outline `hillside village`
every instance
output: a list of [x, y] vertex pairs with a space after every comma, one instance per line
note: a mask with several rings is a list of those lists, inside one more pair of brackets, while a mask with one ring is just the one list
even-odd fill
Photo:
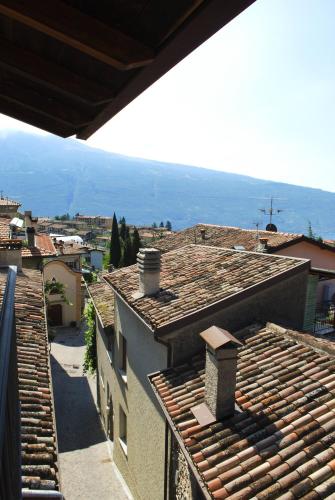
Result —
[[[271, 222], [265, 230], [199, 223], [177, 232], [173, 230], [173, 221], [149, 221], [147, 226], [138, 228], [115, 216], [63, 214], [51, 218], [33, 213], [10, 193], [0, 193], [0, 500], [41, 499], [86, 500], [256, 500], [334, 500], [335, 492], [335, 243], [317, 238], [311, 230], [309, 235], [283, 232]], [[60, 137], [86, 139], [200, 45], [252, 4], [253, 0], [167, 2], [163, 9], [154, 2], [69, 2], [0, 2], [3, 77], [0, 112]]]
[[[108, 241], [107, 247], [76, 240], [79, 235], [54, 234], [52, 230], [68, 228], [21, 211], [19, 203], [2, 196], [0, 203], [0, 264], [17, 267], [15, 298], [18, 346], [18, 385], [21, 409], [21, 443], [23, 491], [62, 491], [62, 478], [69, 482], [69, 472], [63, 464], [57, 445], [65, 431], [58, 422], [59, 405], [74, 404], [60, 399], [57, 374], [59, 342], [70, 347], [74, 339], [86, 338], [86, 353], [78, 346], [73, 348], [73, 364], [91, 384], [100, 418], [95, 425], [102, 428], [106, 440], [113, 444], [113, 462], [123, 477], [124, 498], [237, 498], [266, 497], [274, 486], [282, 494], [288, 491], [333, 491], [332, 459], [334, 410], [332, 357], [335, 352], [335, 249], [333, 245], [304, 235], [202, 224], [177, 232], [147, 227], [138, 229], [144, 237], [134, 265], [110, 265], [112, 224], [109, 218], [79, 216], [69, 223], [75, 226], [78, 218], [96, 237], [102, 229]], [[279, 452], [282, 439], [284, 456], [293, 463], [298, 462], [300, 472], [291, 478], [290, 469], [280, 471], [281, 483], [274, 478], [283, 456]], [[15, 268], [2, 268], [2, 287], [9, 285]], [[284, 437], [293, 427], [300, 438], [286, 443]], [[325, 427], [321, 434], [315, 431], [322, 422]], [[118, 232], [124, 231], [122, 222], [115, 225]], [[258, 480], [266, 469], [268, 480]], [[50, 365], [48, 344], [54, 354]], [[303, 474], [315, 474], [315, 482]], [[151, 433], [146, 432], [149, 421]]]

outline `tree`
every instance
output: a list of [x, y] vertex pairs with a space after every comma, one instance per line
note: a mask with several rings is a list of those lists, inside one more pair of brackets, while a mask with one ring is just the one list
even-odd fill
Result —
[[162, 220], [159, 225], [160, 228], [164, 228], [164, 223]]
[[307, 234], [308, 238], [312, 239], [316, 239], [316, 237], [315, 233], [314, 233], [312, 228], [311, 221], [308, 221], [308, 230]]
[[315, 240], [321, 243], [323, 243], [323, 238], [321, 236], [317, 236], [315, 232], [314, 232], [312, 228], [311, 221], [308, 221], [308, 229], [307, 234], [308, 238]]
[[132, 240], [132, 259], [131, 263], [134, 264], [136, 263], [137, 257], [137, 253], [138, 253], [141, 246], [142, 246], [140, 238], [139, 233], [136, 227], [134, 229]]
[[110, 254], [110, 264], [112, 264], [116, 268], [119, 266], [120, 262], [121, 254], [121, 250], [119, 232], [118, 225], [115, 213], [114, 212], [113, 218], [111, 235]]
[[167, 219], [166, 224], [165, 226], [168, 231], [171, 231], [172, 229], [172, 225], [170, 221], [168, 220]]
[[126, 234], [127, 228], [125, 218], [123, 217], [120, 221], [121, 226], [120, 229], [120, 237], [124, 242], [126, 238]]
[[157, 224], [158, 223], [154, 222], [153, 221], [152, 228], [157, 228]]
[[132, 242], [129, 233], [124, 242], [123, 249], [123, 264], [124, 266], [128, 266], [132, 264]]

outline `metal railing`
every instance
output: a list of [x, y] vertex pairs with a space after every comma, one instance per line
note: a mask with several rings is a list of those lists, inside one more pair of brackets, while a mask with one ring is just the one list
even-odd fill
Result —
[[318, 305], [316, 309], [314, 325], [314, 333], [319, 335], [323, 335], [329, 333], [335, 332], [335, 304], [330, 301], [325, 301]]
[[20, 433], [20, 412], [18, 386], [16, 342], [15, 315], [15, 298], [16, 266], [8, 266], [8, 270], [6, 286], [3, 294], [0, 315], [0, 500], [16, 500], [21, 498], [21, 456]]

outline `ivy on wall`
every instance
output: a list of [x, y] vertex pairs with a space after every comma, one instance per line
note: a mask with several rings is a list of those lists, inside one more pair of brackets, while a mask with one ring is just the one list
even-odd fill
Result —
[[90, 302], [86, 305], [84, 313], [84, 317], [86, 321], [86, 328], [84, 336], [86, 347], [84, 358], [84, 363], [83, 367], [85, 372], [94, 373], [96, 369], [97, 356], [96, 349], [96, 331], [95, 310], [92, 302]]
[[52, 281], [47, 280], [45, 283], [44, 287], [46, 303], [48, 304], [48, 295], [59, 294], [64, 302], [69, 305], [72, 305], [67, 298], [65, 292], [65, 285], [57, 281], [51, 280]]

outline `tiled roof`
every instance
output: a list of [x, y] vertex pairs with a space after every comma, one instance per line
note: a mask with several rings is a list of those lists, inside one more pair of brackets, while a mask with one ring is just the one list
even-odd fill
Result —
[[10, 235], [10, 226], [9, 228], [10, 220], [12, 219], [5, 217], [0, 217], [0, 238], [8, 239]]
[[[232, 248], [237, 245], [243, 246], [245, 250], [251, 251], [255, 251], [258, 243], [256, 230], [248, 229], [243, 229], [236, 227], [223, 226], [206, 224], [198, 224], [194, 226], [167, 236], [155, 242], [154, 246], [164, 252], [172, 250], [190, 244], [207, 244], [211, 246], [215, 246], [228, 248]], [[268, 238], [268, 249], [274, 250], [283, 245], [293, 241], [298, 241], [303, 239], [303, 235], [290, 233], [261, 231], [257, 233], [260, 238]], [[205, 240], [202, 239], [202, 231], [204, 231]]]
[[102, 324], [103, 328], [114, 327], [114, 295], [112, 290], [108, 284], [104, 282], [98, 282], [100, 283], [95, 283], [88, 286], [89, 293], [92, 299], [94, 305], [101, 319]]
[[38, 233], [35, 237], [35, 247], [22, 247], [22, 258], [39, 257], [48, 257], [56, 255], [56, 250], [51, 237], [46, 234]]
[[300, 266], [305, 266], [307, 261], [258, 253], [242, 252], [214, 247], [195, 245], [191, 245], [162, 255], [160, 282], [161, 290], [156, 296], [136, 298], [132, 295], [138, 291], [139, 275], [137, 265], [130, 266], [108, 274], [103, 277], [151, 327], [156, 329], [214, 304], [249, 288], [260, 284], [264, 281], [291, 270]]
[[8, 206], [6, 205], [14, 206], [18, 207], [22, 205], [19, 202], [11, 200], [7, 198], [0, 197], [0, 206]]
[[[38, 271], [25, 269], [17, 276], [15, 294], [15, 307], [17, 342], [19, 389], [21, 408], [22, 479], [22, 486], [26, 488], [39, 489], [58, 489], [56, 435], [54, 420], [47, 333], [44, 304], [42, 274]], [[6, 275], [3, 270], [0, 274], [0, 283], [4, 284]]]
[[155, 374], [151, 378], [158, 399], [164, 408], [173, 431], [186, 449], [186, 455], [195, 468], [197, 478], [212, 498], [233, 500], [270, 499], [292, 500], [299, 498], [310, 500], [335, 498], [335, 346], [330, 347], [326, 353], [308, 345], [308, 336], [295, 334], [293, 339], [288, 331], [270, 325], [251, 334], [245, 339], [245, 345], [239, 349], [237, 383], [235, 397], [241, 412], [229, 418], [201, 427], [189, 409], [204, 401], [204, 353], [194, 358], [187, 364]]
[[86, 254], [87, 252], [87, 247], [83, 247], [82, 245], [78, 245], [74, 243], [70, 244], [65, 243], [61, 248], [58, 243], [57, 247], [57, 251], [59, 255], [77, 255]]

